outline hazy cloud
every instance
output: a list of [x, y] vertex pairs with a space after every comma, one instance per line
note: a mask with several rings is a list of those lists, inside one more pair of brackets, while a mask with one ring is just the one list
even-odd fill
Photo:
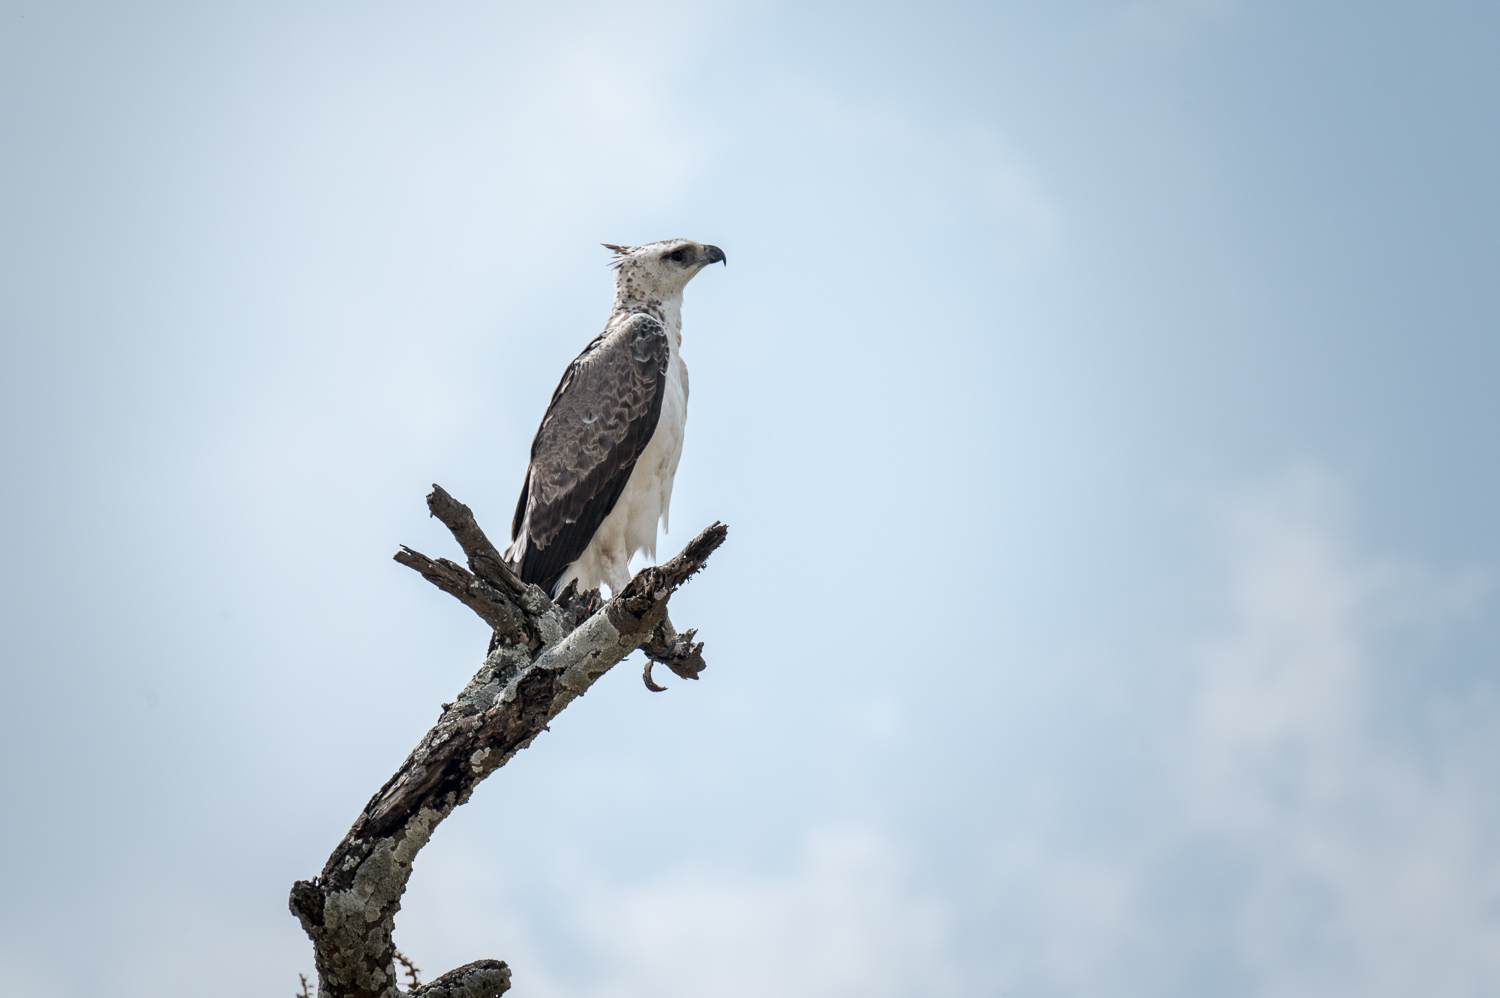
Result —
[[[837, 829], [812, 834], [795, 868], [773, 876], [687, 868], [634, 885], [609, 886], [598, 878], [562, 875], [552, 894], [559, 907], [551, 917], [566, 946], [546, 946], [491, 900], [504, 892], [509, 879], [490, 857], [471, 854], [423, 870], [423, 919], [402, 934], [417, 959], [437, 946], [454, 950], [453, 932], [475, 938], [502, 938], [516, 973], [516, 994], [536, 998], [755, 998], [772, 993], [794, 998], [889, 998], [960, 993], [958, 974], [947, 944], [947, 919], [941, 905], [915, 888], [891, 844], [869, 830]], [[428, 920], [428, 913], [440, 913], [438, 925]]]
[[[1476, 597], [1474, 584], [1432, 585], [1361, 554], [1348, 545], [1342, 491], [1326, 476], [1305, 468], [1230, 505], [1224, 514], [1230, 560], [1229, 590], [1236, 623], [1202, 657], [1202, 688], [1182, 757], [1187, 822], [1193, 828], [1221, 839], [1251, 875], [1234, 917], [1237, 955], [1265, 995], [1487, 995], [1500, 975], [1500, 829], [1485, 767], [1468, 755], [1467, 732], [1453, 731], [1436, 745], [1435, 765], [1425, 765], [1398, 731], [1381, 730], [1374, 712], [1378, 640], [1392, 624], [1468, 610]], [[1490, 710], [1489, 729], [1500, 727], [1500, 712]]]

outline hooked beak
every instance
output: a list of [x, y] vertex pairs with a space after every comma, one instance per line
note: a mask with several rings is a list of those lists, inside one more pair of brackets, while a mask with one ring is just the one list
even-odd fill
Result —
[[718, 247], [713, 245], [704, 245], [706, 264], [719, 263], [724, 263], [727, 268], [727, 258], [723, 251]]

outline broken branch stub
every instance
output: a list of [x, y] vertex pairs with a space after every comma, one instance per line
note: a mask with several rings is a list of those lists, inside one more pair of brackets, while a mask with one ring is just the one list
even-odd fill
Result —
[[519, 632], [525, 628], [525, 613], [518, 607], [514, 598], [496, 589], [483, 580], [448, 559], [433, 559], [403, 545], [393, 559], [417, 571], [431, 583], [463, 602], [498, 633], [508, 636]]
[[566, 592], [555, 601], [517, 578], [478, 525], [469, 509], [435, 485], [428, 509], [449, 528], [468, 558], [471, 569], [403, 547], [395, 558], [465, 604], [496, 631], [484, 664], [383, 787], [370, 799], [317, 878], [293, 885], [288, 904], [314, 943], [320, 998], [494, 998], [509, 988], [510, 970], [502, 961], [481, 960], [445, 974], [407, 994], [397, 984], [392, 928], [415, 858], [438, 824], [488, 776], [530, 743], [562, 709], [637, 647], [650, 646], [649, 654], [690, 679], [703, 669], [702, 644], [693, 642], [693, 630], [678, 636], [666, 616], [669, 597], [702, 567], [728, 534], [724, 524], [714, 523], [665, 564], [642, 569], [621, 592], [600, 605], [597, 592]]
[[[440, 486], [435, 483], [426, 500], [430, 514], [445, 524], [462, 548], [474, 573], [490, 585], [519, 597], [527, 595], [530, 587], [515, 574], [499, 551], [479, 527], [469, 507], [455, 499]], [[538, 613], [546, 608], [540, 606]]]

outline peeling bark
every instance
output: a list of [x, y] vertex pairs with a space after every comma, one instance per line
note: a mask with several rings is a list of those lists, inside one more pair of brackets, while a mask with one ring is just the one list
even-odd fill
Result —
[[485, 778], [530, 744], [556, 715], [614, 665], [640, 647], [684, 678], [696, 678], [705, 666], [692, 630], [678, 636], [666, 615], [669, 596], [699, 570], [728, 533], [725, 525], [714, 523], [665, 564], [644, 569], [619, 593], [601, 605], [597, 590], [581, 594], [571, 590], [551, 601], [539, 588], [521, 583], [482, 531], [468, 508], [436, 485], [428, 498], [429, 511], [447, 525], [468, 557], [469, 569], [404, 548], [394, 557], [467, 605], [495, 630], [484, 664], [401, 766], [367, 804], [316, 879], [294, 883], [288, 903], [313, 942], [321, 998], [495, 998], [509, 988], [510, 970], [502, 961], [482, 960], [451, 971], [407, 993], [399, 988], [394, 963], [393, 922], [416, 855], [438, 825]]

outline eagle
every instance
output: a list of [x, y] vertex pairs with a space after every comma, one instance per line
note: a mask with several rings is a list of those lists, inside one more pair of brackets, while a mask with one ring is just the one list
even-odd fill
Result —
[[570, 363], [557, 386], [532, 443], [526, 476], [512, 521], [512, 542], [504, 555], [521, 578], [555, 596], [575, 580], [582, 591], [604, 584], [617, 594], [629, 580], [628, 563], [639, 550], [655, 557], [658, 521], [666, 530], [673, 483], [682, 450], [689, 388], [687, 371], [680, 356], [682, 295], [686, 284], [708, 265], [728, 262], [721, 248], [682, 238], [635, 246], [603, 245], [614, 253], [615, 297], [605, 329]]

